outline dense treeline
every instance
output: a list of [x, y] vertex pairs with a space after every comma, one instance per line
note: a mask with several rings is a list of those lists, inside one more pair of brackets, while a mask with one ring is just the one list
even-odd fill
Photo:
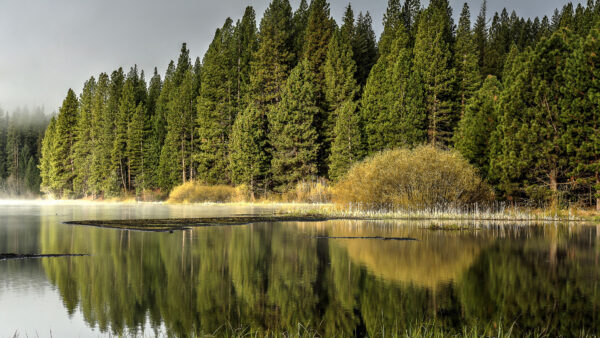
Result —
[[287, 0], [272, 0], [257, 28], [255, 11], [249, 6], [240, 21], [227, 20], [216, 32], [204, 58], [192, 61], [185, 43], [182, 47], [178, 61], [170, 63], [163, 78], [155, 70], [149, 82], [135, 66], [126, 75], [122, 69], [88, 79], [79, 97], [70, 90], [57, 117], [51, 121], [42, 147], [43, 157], [40, 166], [44, 192], [60, 196], [111, 196], [148, 191], [167, 191], [179, 184], [195, 179], [210, 184], [247, 185], [252, 192], [286, 191], [301, 180], [338, 179], [357, 161], [384, 149], [428, 143], [440, 147], [455, 147], [480, 170], [481, 175], [497, 189], [498, 196], [517, 201], [527, 200], [600, 205], [600, 141], [598, 137], [598, 62], [600, 2], [590, 0], [586, 6], [569, 4], [549, 18], [526, 19], [504, 10], [488, 19], [485, 0], [474, 25], [466, 3], [456, 26], [448, 0], [434, 0], [424, 9], [418, 0], [389, 0], [380, 39], [376, 42], [369, 13], [355, 16], [349, 4], [340, 25], [331, 17], [327, 0], [303, 1], [294, 11]]
[[40, 191], [40, 173], [38, 168], [40, 156], [41, 145], [45, 130], [48, 124], [48, 119], [41, 109], [36, 109], [32, 112], [25, 108], [16, 110], [13, 114], [9, 114], [0, 109], [0, 197], [27, 195], [38, 195]]

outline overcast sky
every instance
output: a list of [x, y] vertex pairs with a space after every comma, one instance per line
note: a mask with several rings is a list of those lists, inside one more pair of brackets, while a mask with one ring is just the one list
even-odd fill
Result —
[[[270, 0], [243, 1], [239, 0], [13, 0], [0, 0], [0, 108], [11, 111], [20, 106], [44, 106], [46, 112], [57, 111], [68, 89], [72, 88], [79, 94], [85, 80], [102, 72], [109, 72], [121, 66], [126, 70], [136, 64], [146, 71], [147, 79], [156, 65], [161, 75], [170, 59], [176, 59], [182, 42], [187, 42], [193, 57], [202, 56], [211, 40], [216, 28], [220, 26], [228, 16], [236, 20], [241, 17], [246, 6], [254, 5], [259, 21]], [[488, 12], [492, 13], [506, 7], [510, 10], [515, 9], [520, 16], [551, 15], [554, 9], [568, 2], [564, 0], [488, 0]], [[378, 37], [382, 30], [381, 21], [388, 0], [351, 0], [355, 13], [369, 11], [373, 18], [375, 31]], [[348, 0], [342, 1], [331, 1], [331, 15], [339, 22]], [[482, 0], [468, 0], [474, 17], [479, 10]], [[464, 1], [450, 0], [456, 17], [460, 12]], [[290, 0], [295, 10], [300, 0]]]

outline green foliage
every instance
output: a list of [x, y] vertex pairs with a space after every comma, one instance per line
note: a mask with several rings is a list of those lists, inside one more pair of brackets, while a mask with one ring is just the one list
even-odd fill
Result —
[[476, 203], [487, 203], [493, 200], [493, 194], [490, 188], [482, 181], [474, 167], [456, 151], [443, 151], [430, 145], [418, 147], [412, 150], [406, 149], [389, 150], [378, 154], [354, 166], [349, 172], [334, 188], [336, 203], [346, 205], [350, 204], [354, 207], [369, 210], [397, 209], [432, 210], [437, 208], [460, 207]]
[[329, 160], [330, 166], [329, 175], [332, 180], [337, 180], [347, 172], [354, 163], [361, 159], [364, 153], [362, 138], [360, 127], [360, 116], [357, 108], [357, 104], [349, 100], [342, 103], [335, 113], [336, 117], [335, 124], [333, 131], [334, 138], [332, 142], [331, 153]]
[[270, 140], [272, 148], [272, 175], [278, 190], [285, 190], [302, 179], [311, 178], [317, 174], [317, 166], [319, 147], [317, 130], [315, 124], [320, 112], [316, 98], [316, 92], [313, 73], [311, 72], [307, 61], [302, 61], [292, 72], [285, 86], [281, 101], [276, 108], [270, 121]]
[[434, 145], [441, 145], [448, 144], [459, 117], [455, 110], [453, 96], [454, 98], [455, 70], [451, 66], [450, 42], [446, 34], [447, 28], [451, 23], [446, 8], [438, 6], [434, 1], [421, 15], [415, 43], [413, 71], [418, 76], [424, 87], [424, 107], [427, 112], [428, 127], [427, 132], [429, 142]]
[[573, 38], [567, 30], [561, 30], [537, 45], [536, 49], [519, 56], [510, 76], [511, 83], [506, 83], [499, 101], [499, 123], [492, 147], [491, 170], [492, 176], [500, 182], [499, 188], [508, 195], [524, 193], [537, 198], [545, 197], [557, 204], [559, 185], [564, 182], [568, 161], [566, 154], [566, 146], [562, 139], [567, 127], [562, 120], [563, 112], [560, 104], [561, 88], [565, 82], [563, 71], [573, 50]]
[[471, 31], [470, 15], [469, 6], [465, 3], [461, 14], [456, 38], [455, 51], [456, 75], [457, 76], [458, 94], [460, 102], [460, 114], [461, 119], [465, 113], [467, 102], [476, 90], [479, 89], [481, 80], [479, 67], [478, 63], [479, 59], [475, 37]]
[[498, 100], [502, 90], [502, 85], [495, 76], [489, 76], [485, 81], [483, 85], [473, 96], [467, 103], [464, 116], [460, 121], [454, 139], [454, 146], [469, 162], [477, 167], [485, 177], [489, 171], [490, 153], [490, 136], [496, 129], [498, 121]]
[[252, 194], [260, 189], [266, 189], [268, 173], [270, 165], [270, 158], [268, 152], [268, 142], [265, 123], [266, 117], [251, 103], [243, 112], [239, 114], [233, 126], [232, 134], [229, 143], [229, 168], [231, 172], [231, 179], [234, 184], [239, 185], [245, 184], [249, 187]]

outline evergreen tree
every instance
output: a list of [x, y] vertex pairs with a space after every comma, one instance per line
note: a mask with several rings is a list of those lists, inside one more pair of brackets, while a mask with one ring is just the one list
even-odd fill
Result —
[[171, 143], [165, 146], [165, 142], [167, 134], [167, 117], [171, 115], [169, 112], [169, 101], [172, 95], [174, 88], [173, 79], [173, 75], [175, 71], [175, 66], [173, 60], [168, 65], [162, 88], [157, 103], [156, 112], [152, 123], [153, 149], [157, 149], [160, 153], [159, 158], [159, 168], [155, 179], [158, 185], [162, 190], [167, 191], [172, 187], [171, 172], [175, 171], [172, 167], [174, 163], [170, 158], [177, 149], [169, 149], [168, 147], [174, 148], [175, 145]]
[[108, 124], [106, 113], [107, 109], [106, 107], [109, 95], [110, 77], [105, 73], [101, 73], [98, 77], [97, 83], [95, 87], [91, 111], [91, 125], [89, 129], [91, 146], [91, 161], [89, 169], [88, 188], [90, 194], [94, 197], [98, 196], [104, 189], [104, 182], [107, 178], [108, 164], [110, 157], [110, 149], [105, 147], [110, 139], [110, 131], [105, 129]]
[[411, 42], [413, 40], [416, 34], [418, 17], [421, 9], [421, 5], [420, 0], [406, 0], [402, 8], [401, 15], [403, 22], [408, 33], [411, 38]]
[[135, 188], [137, 196], [146, 188], [144, 167], [146, 154], [144, 140], [144, 126], [146, 117], [145, 110], [142, 103], [138, 103], [128, 123], [127, 130], [126, 154], [127, 158], [128, 178], [129, 190]]
[[561, 109], [559, 100], [561, 96], [561, 88], [565, 82], [562, 71], [565, 67], [567, 58], [572, 52], [572, 37], [568, 31], [562, 30], [537, 45], [535, 50], [521, 54], [512, 71], [510, 84], [507, 82], [499, 100], [499, 109], [501, 113], [496, 134], [493, 138], [491, 161], [491, 173], [493, 178], [499, 180], [499, 188], [509, 196], [519, 194], [520, 184], [527, 196], [539, 199], [548, 197], [555, 205], [559, 199], [558, 192], [559, 186], [569, 168], [568, 158], [562, 138], [566, 131], [565, 125], [561, 120]]
[[348, 4], [345, 10], [340, 29], [341, 38], [346, 42], [350, 44], [354, 41], [355, 36], [356, 32], [356, 28], [354, 16], [354, 13], [350, 4]]
[[366, 83], [367, 79], [377, 59], [378, 52], [376, 42], [375, 34], [372, 27], [372, 20], [370, 15], [368, 12], [363, 16], [362, 11], [358, 17], [353, 41], [352, 42], [354, 60], [357, 66], [356, 78], [359, 85], [363, 88]]
[[305, 41], [306, 29], [308, 24], [309, 12], [309, 8], [308, 4], [306, 0], [301, 0], [299, 6], [294, 13], [292, 19], [292, 38], [293, 42], [292, 51], [294, 58], [293, 66], [295, 66], [301, 59], [303, 55], [303, 50], [305, 45]]
[[[125, 78], [123, 71], [120, 67], [118, 70], [112, 72], [106, 100], [102, 114], [103, 115], [101, 133], [99, 136], [99, 161], [98, 166], [104, 173], [100, 181], [102, 184], [102, 191], [106, 197], [117, 196], [122, 192], [123, 181], [114, 164], [119, 165], [119, 163], [115, 163], [113, 155], [115, 148], [117, 128], [117, 123], [120, 119], [120, 107]], [[123, 126], [120, 125], [121, 133], [119, 145], [123, 146]]]
[[336, 111], [336, 118], [333, 133], [334, 137], [331, 148], [329, 176], [334, 181], [343, 176], [350, 168], [353, 164], [362, 158], [363, 154], [363, 143], [361, 138], [360, 121], [360, 115], [358, 114], [357, 103], [349, 100], [343, 102], [341, 106]]
[[[153, 78], [150, 81], [148, 90], [147, 109], [146, 119], [144, 129], [144, 152], [145, 158], [143, 170], [144, 172], [144, 182], [145, 188], [151, 189], [155, 189], [159, 187], [158, 179], [160, 158], [160, 151], [162, 147], [161, 140], [157, 130], [159, 126], [155, 126], [155, 122], [157, 118], [159, 102], [163, 84], [155, 66]], [[159, 127], [164, 128], [164, 126]]]
[[0, 180], [4, 180], [7, 176], [7, 170], [6, 165], [7, 161], [6, 150], [7, 125], [7, 117], [2, 109], [0, 109]]
[[[234, 36], [236, 49], [235, 53], [236, 61], [236, 66], [237, 86], [235, 90], [237, 95], [236, 99], [238, 104], [242, 104], [242, 100], [249, 94], [250, 88], [250, 84], [251, 64], [253, 56], [257, 49], [258, 43], [255, 13], [253, 7], [247, 7], [241, 22], [236, 25]], [[196, 85], [200, 88], [200, 82]]]
[[404, 20], [402, 16], [402, 6], [400, 0], [388, 0], [388, 5], [383, 20], [383, 25], [384, 29], [382, 34], [379, 40], [379, 53], [381, 56], [385, 56], [391, 51], [392, 44], [396, 37], [396, 34], [400, 25], [404, 25]]
[[470, 162], [479, 168], [481, 173], [486, 176], [489, 171], [490, 153], [490, 135], [496, 130], [497, 124], [498, 99], [502, 90], [502, 86], [496, 77], [490, 76], [484, 81], [483, 85], [468, 101], [463, 118], [460, 121], [454, 139], [455, 148]]
[[55, 117], [52, 117], [48, 126], [45, 132], [44, 137], [42, 142], [40, 163], [39, 167], [41, 180], [41, 191], [48, 194], [55, 194], [58, 192], [55, 190], [57, 178], [55, 176], [57, 163], [54, 161], [56, 154], [55, 155], [56, 147], [56, 129], [57, 123]]
[[455, 73], [451, 65], [450, 41], [446, 40], [445, 33], [451, 23], [446, 8], [439, 6], [436, 2], [432, 2], [429, 8], [424, 11], [420, 19], [418, 32], [416, 38], [414, 50], [414, 63], [413, 67], [415, 75], [419, 77], [423, 84], [425, 93], [425, 107], [427, 114], [428, 126], [427, 130], [429, 141], [432, 145], [441, 144], [447, 144], [451, 137], [458, 118], [453, 105], [453, 89], [455, 81]]
[[568, 174], [576, 179], [576, 183], [594, 192], [596, 209], [600, 211], [600, 90], [600, 71], [598, 67], [600, 60], [598, 53], [600, 46], [600, 26], [596, 24], [587, 37], [579, 41], [573, 54], [568, 60], [564, 72], [564, 85], [562, 85], [561, 113], [561, 122], [566, 123], [566, 131], [563, 135], [562, 140], [566, 148], [570, 164], [571, 172]]
[[78, 112], [78, 101], [76, 95], [70, 88], [66, 96], [60, 109], [56, 123], [56, 129], [54, 137], [56, 142], [55, 146], [53, 159], [55, 163], [54, 167], [55, 171], [51, 174], [55, 183], [51, 185], [59, 195], [66, 196], [71, 196], [73, 192], [73, 180], [75, 176], [74, 155], [74, 146], [76, 139], [76, 134], [74, 126], [77, 124]]
[[243, 184], [248, 185], [254, 199], [254, 193], [262, 189], [266, 189], [265, 182], [270, 166], [269, 161], [270, 157], [267, 151], [268, 143], [265, 123], [266, 119], [254, 105], [250, 104], [243, 112], [238, 115], [234, 124], [229, 145], [229, 168], [231, 172], [231, 179], [234, 184], [239, 185]]
[[115, 117], [114, 125], [113, 144], [111, 154], [111, 171], [116, 172], [121, 190], [126, 191], [131, 189], [131, 177], [129, 165], [127, 157], [128, 129], [129, 123], [133, 114], [137, 106], [136, 102], [134, 82], [133, 78], [129, 77], [125, 82], [122, 92], [118, 113]]
[[94, 144], [92, 140], [93, 118], [93, 101], [95, 94], [96, 82], [93, 76], [84, 85], [83, 91], [80, 98], [79, 112], [79, 116], [76, 127], [75, 125], [76, 139], [74, 146], [74, 160], [75, 176], [73, 184], [75, 196], [86, 196], [90, 190], [90, 179], [93, 156], [92, 155]]
[[232, 23], [229, 18], [224, 26], [216, 32], [215, 37], [204, 57], [201, 86], [197, 109], [198, 114], [197, 121], [198, 126], [197, 133], [199, 137], [199, 151], [196, 155], [196, 160], [199, 165], [200, 178], [207, 183], [224, 183], [228, 182], [227, 171], [227, 149], [229, 136], [237, 110], [235, 103], [237, 96], [234, 90], [237, 77], [233, 71], [237, 63], [236, 57], [229, 52], [233, 43], [233, 30]]
[[455, 50], [455, 57], [457, 78], [458, 92], [460, 108], [460, 116], [463, 117], [467, 102], [480, 85], [480, 71], [478, 65], [478, 53], [473, 34], [471, 32], [470, 15], [469, 6], [465, 3], [461, 15], [457, 32]]
[[314, 74], [310, 69], [308, 61], [302, 61], [292, 72], [286, 84], [282, 98], [275, 111], [271, 120], [271, 131], [270, 138], [273, 149], [272, 158], [272, 173], [278, 190], [285, 191], [301, 180], [314, 178], [317, 174], [318, 156], [319, 150], [318, 135], [315, 123], [320, 110], [317, 104]]
[[289, 73], [290, 67], [294, 60], [292, 28], [292, 17], [291, 8], [287, 0], [273, 0], [265, 12], [261, 21], [259, 36], [259, 46], [251, 66], [251, 100], [255, 102], [258, 109], [265, 113], [269, 111], [273, 105], [278, 103], [281, 99], [281, 92]]

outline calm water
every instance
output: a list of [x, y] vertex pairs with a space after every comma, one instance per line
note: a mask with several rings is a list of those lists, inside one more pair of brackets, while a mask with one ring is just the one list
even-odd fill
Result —
[[[222, 334], [233, 328], [298, 332], [299, 323], [324, 335], [376, 336], [432, 321], [446, 329], [460, 331], [465, 326], [514, 325], [514, 333], [535, 330], [558, 336], [600, 332], [600, 228], [587, 226], [549, 226], [545, 227], [486, 224], [481, 231], [434, 231], [427, 229], [432, 222], [331, 221], [320, 223], [268, 223], [243, 226], [199, 228], [175, 233], [148, 233], [63, 225], [66, 220], [185, 217], [196, 217], [271, 212], [269, 208], [144, 205], [0, 203], [0, 253], [84, 253], [92, 256], [0, 261], [0, 336], [42, 336], [167, 335]], [[372, 239], [335, 239], [322, 237], [362, 237], [366, 236], [409, 237], [418, 241], [387, 241]]]

